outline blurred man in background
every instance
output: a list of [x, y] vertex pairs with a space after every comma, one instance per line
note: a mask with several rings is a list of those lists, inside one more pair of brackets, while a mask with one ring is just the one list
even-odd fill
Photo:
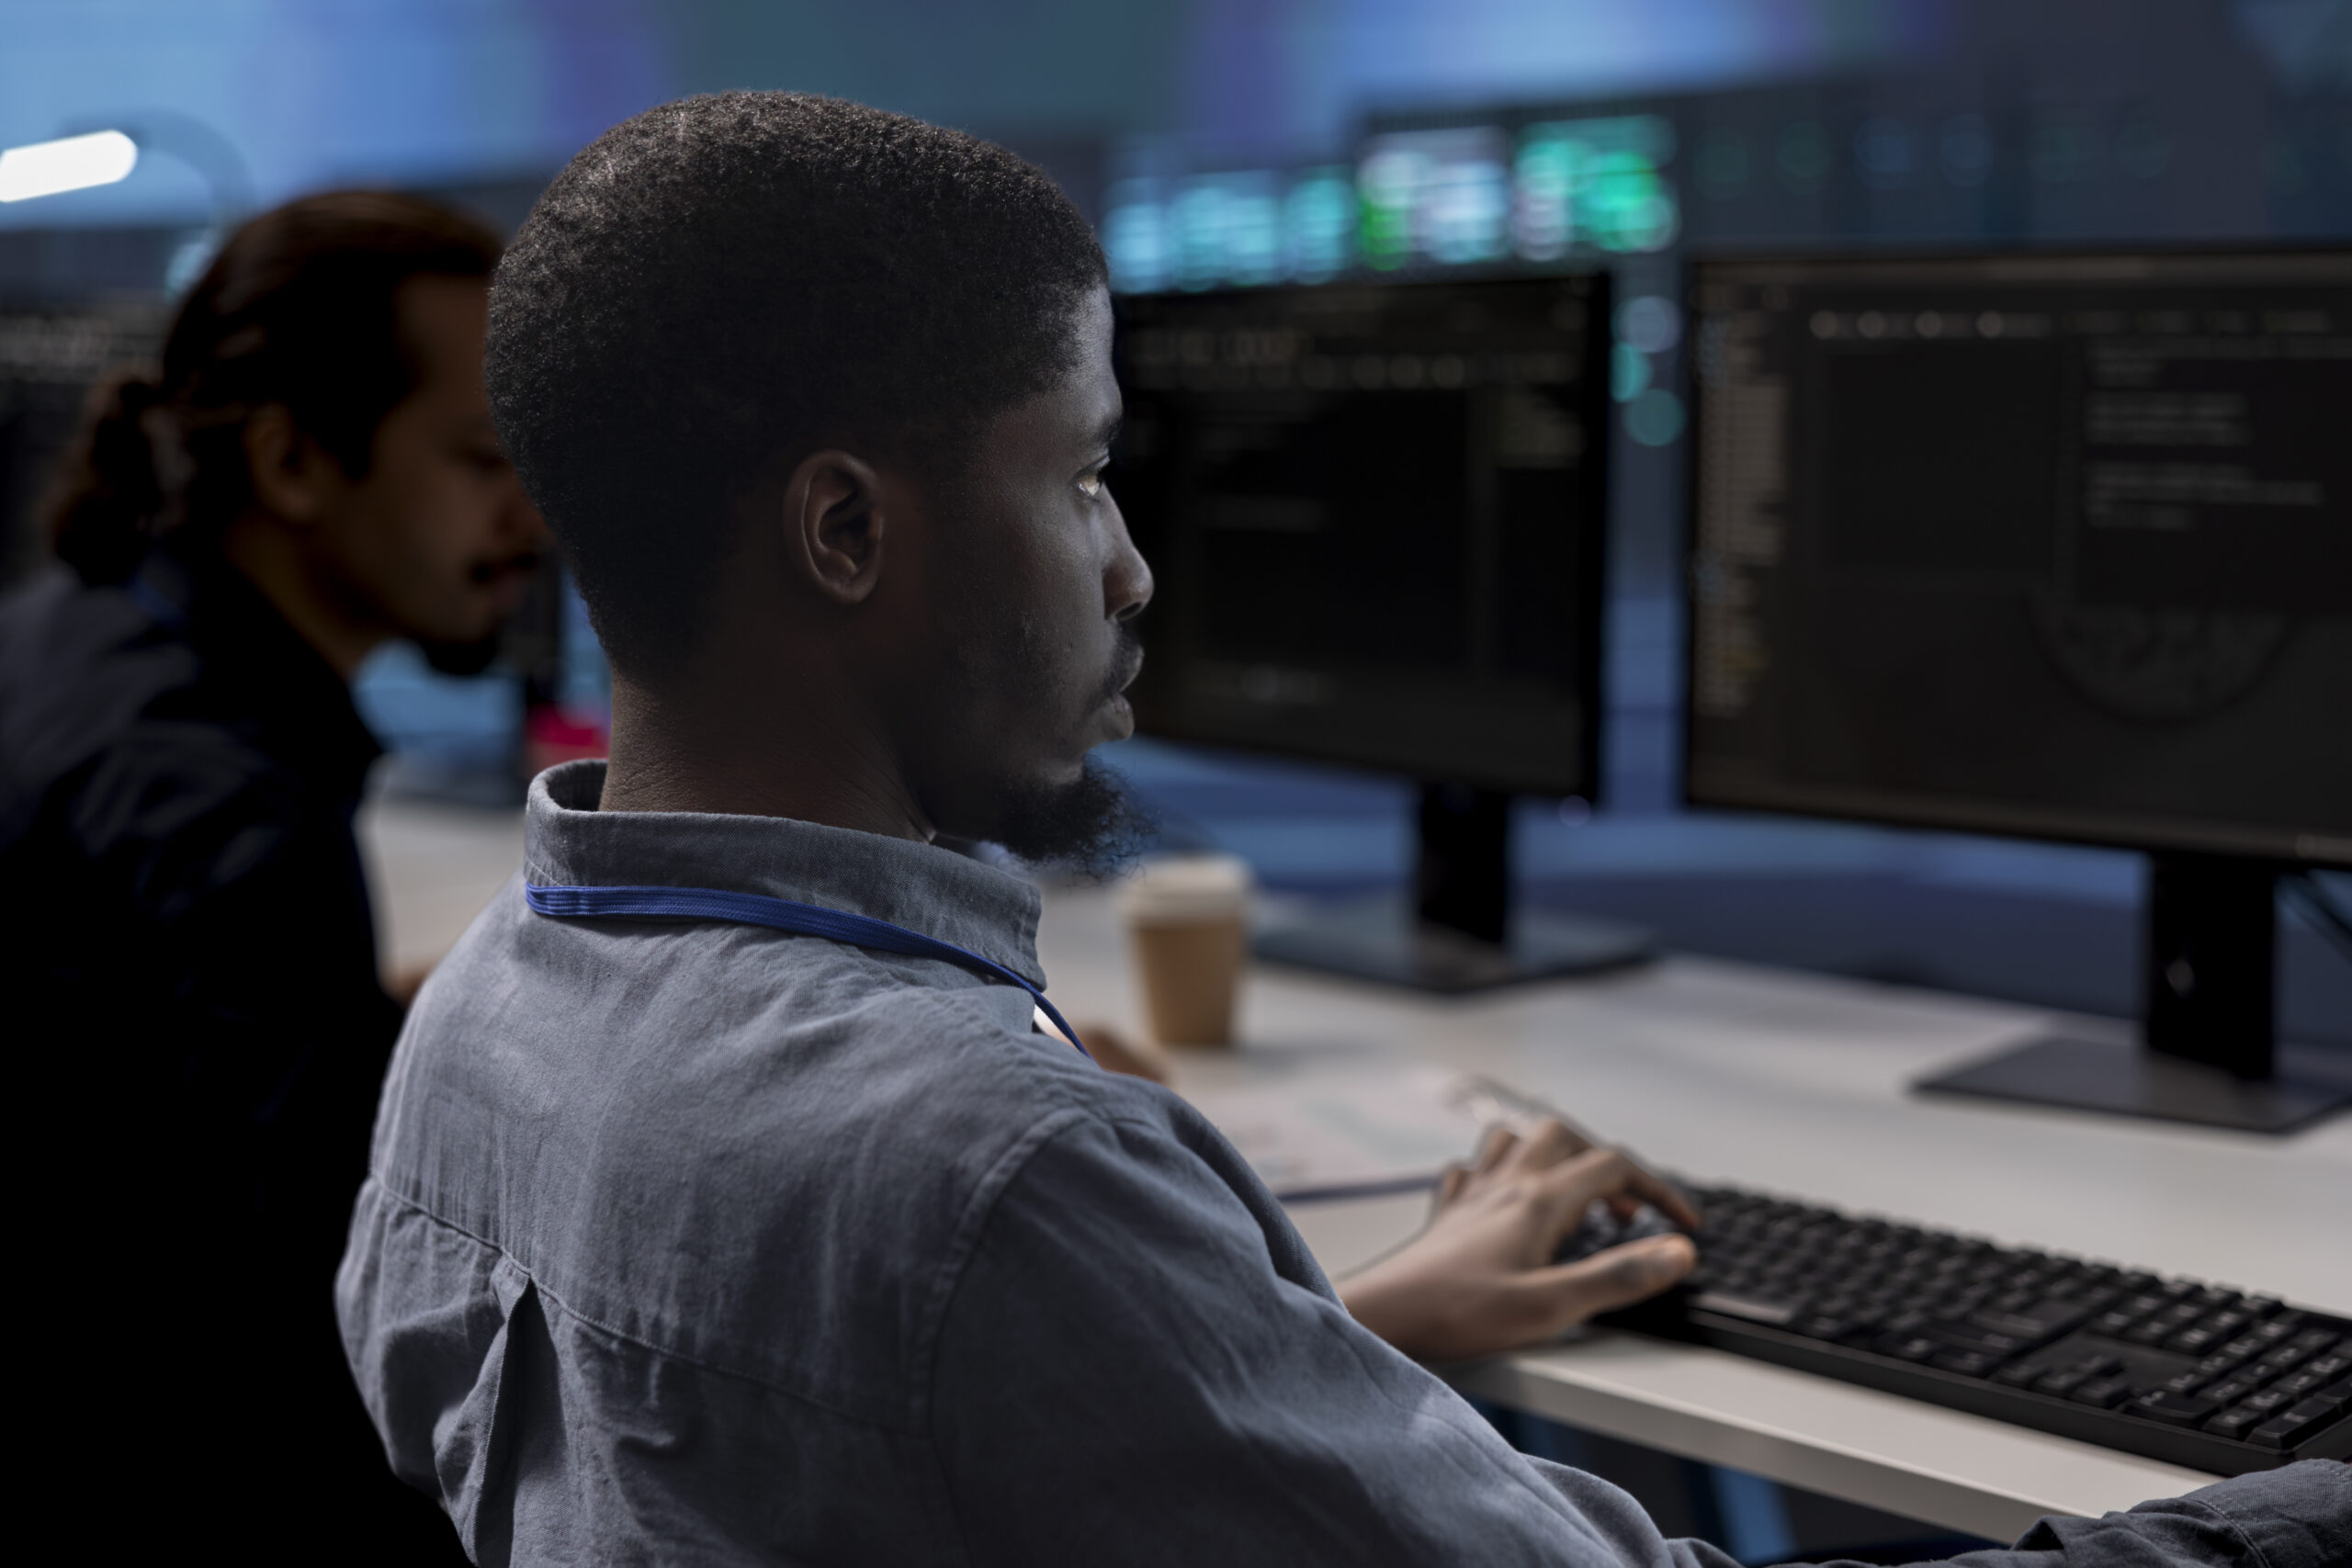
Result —
[[237, 231], [177, 310], [157, 374], [125, 376], [101, 393], [51, 511], [60, 562], [0, 605], [0, 964], [13, 1012], [19, 1148], [53, 1150], [19, 1187], [40, 1233], [28, 1284], [55, 1303], [30, 1393], [43, 1485], [105, 1496], [104, 1538], [121, 1547], [214, 1541], [242, 1561], [454, 1558], [456, 1539], [430, 1506], [390, 1481], [343, 1366], [329, 1295], [384, 1066], [404, 1010], [383, 982], [352, 818], [378, 747], [354, 707], [348, 682], [367, 654], [389, 638], [414, 638], [441, 669], [480, 671], [528, 581], [544, 536], [492, 428], [481, 368], [495, 237], [468, 218], [407, 197], [342, 192], [280, 207]]

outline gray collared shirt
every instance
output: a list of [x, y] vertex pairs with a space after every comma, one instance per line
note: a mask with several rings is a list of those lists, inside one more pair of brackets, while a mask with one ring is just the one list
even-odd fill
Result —
[[[399, 1474], [440, 1496], [479, 1563], [1556, 1563], [1729, 1566], [1711, 1546], [1664, 1539], [1625, 1495], [1589, 1476], [1519, 1455], [1444, 1384], [1351, 1322], [1282, 1211], [1229, 1145], [1175, 1094], [1105, 1072], [1033, 1026], [1029, 996], [953, 965], [736, 924], [541, 918], [510, 884], [424, 987], [397, 1050], [335, 1293], [351, 1366]], [[777, 818], [597, 812], [603, 764], [568, 763], [532, 786], [525, 877], [542, 886], [697, 886], [770, 895], [876, 917], [957, 944], [1037, 982], [1035, 890], [985, 865], [929, 846]], [[2020, 1562], [2234, 1562], [2307, 1568], [2344, 1560], [2352, 1493], [2342, 1467], [2307, 1464], [2131, 1515], [2045, 1526]]]

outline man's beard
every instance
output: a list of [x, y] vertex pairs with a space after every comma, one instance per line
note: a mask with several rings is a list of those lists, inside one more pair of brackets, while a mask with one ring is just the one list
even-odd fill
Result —
[[1140, 854], [1151, 843], [1158, 828], [1150, 814], [1134, 799], [1118, 773], [1090, 755], [1078, 779], [1062, 786], [1042, 786], [1013, 800], [995, 838], [1003, 847], [1023, 861], [1095, 880], [1106, 879]]
[[537, 574], [525, 599], [514, 613], [501, 616], [487, 632], [471, 638], [413, 638], [430, 669], [444, 675], [465, 677], [481, 675], [506, 651], [509, 634], [516, 628], [546, 622], [554, 601], [549, 595], [559, 592], [558, 580], [542, 570], [545, 558], [541, 552], [527, 549], [495, 560], [478, 561], [469, 571], [471, 581], [487, 586], [506, 576]]
[[483, 637], [461, 641], [419, 638], [416, 644], [430, 669], [443, 675], [468, 677], [483, 674], [495, 661], [503, 649], [504, 636], [503, 627]]

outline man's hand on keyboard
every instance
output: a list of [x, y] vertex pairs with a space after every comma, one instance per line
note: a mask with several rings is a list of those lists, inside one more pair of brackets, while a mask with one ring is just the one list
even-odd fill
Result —
[[1471, 1164], [1447, 1172], [1429, 1224], [1414, 1240], [1338, 1285], [1342, 1300], [1361, 1323], [1406, 1353], [1427, 1359], [1465, 1359], [1541, 1342], [1599, 1313], [1627, 1305], [1665, 1290], [1690, 1270], [1697, 1255], [1688, 1237], [1668, 1234], [1610, 1247], [1575, 1262], [1553, 1263], [1564, 1238], [1576, 1232], [1594, 1201], [1603, 1201], [1623, 1219], [1646, 1203], [1677, 1224], [1695, 1227], [1699, 1217], [1680, 1193], [1621, 1152], [1595, 1146], [1558, 1122], [1546, 1119], [1521, 1134], [1494, 1128]]

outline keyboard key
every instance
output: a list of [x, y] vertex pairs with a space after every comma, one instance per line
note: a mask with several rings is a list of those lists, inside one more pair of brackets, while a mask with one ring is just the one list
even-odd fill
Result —
[[1922, 1362], [1928, 1360], [1942, 1348], [1935, 1340], [1921, 1337], [1891, 1336], [1881, 1340], [1880, 1348], [1883, 1354], [1908, 1361]]
[[1795, 1314], [1786, 1303], [1740, 1296], [1719, 1291], [1709, 1291], [1691, 1297], [1690, 1304], [1693, 1309], [1736, 1317], [1773, 1326], [1786, 1325]]
[[2311, 1329], [2296, 1336], [2290, 1343], [2308, 1355], [2316, 1355], [2334, 1349], [2339, 1342], [2339, 1335], [2325, 1329]]
[[2161, 1391], [2141, 1396], [2127, 1406], [2129, 1412], [2176, 1426], [2199, 1427], [2221, 1409], [2211, 1401], [2195, 1396]]
[[2212, 1417], [2205, 1424], [2204, 1430], [2222, 1437], [2243, 1439], [2255, 1428], [2269, 1419], [2268, 1413], [2242, 1407], [2228, 1410]]
[[1978, 1350], [1945, 1349], [1931, 1358], [1931, 1364], [1940, 1369], [1973, 1377], [1985, 1377], [2001, 1365], [2005, 1358], [1997, 1354]]
[[2106, 1408], [2114, 1408], [2132, 1397], [2132, 1391], [2128, 1380], [2122, 1377], [2085, 1382], [2073, 1390], [2069, 1396], [2076, 1402]]
[[2276, 1391], [2267, 1389], [2245, 1396], [2241, 1403], [2248, 1408], [2259, 1410], [2267, 1414], [2280, 1410], [2295, 1402], [2295, 1396]]
[[2329, 1381], [2352, 1373], [2352, 1355], [2336, 1352], [2317, 1357], [2307, 1364], [2304, 1370]]
[[2314, 1393], [2325, 1387], [2329, 1380], [2307, 1371], [2296, 1372], [2274, 1383], [2269, 1391], [2299, 1399]]
[[2020, 1339], [2041, 1340], [2059, 1337], [2083, 1323], [2089, 1315], [2084, 1309], [2063, 1303], [2045, 1300], [2024, 1308], [2002, 1311], [1981, 1309], [1970, 1314], [1968, 1321], [1976, 1326]]
[[2089, 1375], [2077, 1370], [2062, 1369], [2043, 1376], [2034, 1386], [2040, 1392], [2055, 1395], [2068, 1395], [2075, 1388], [2090, 1380]]
[[2281, 1375], [2311, 1358], [2310, 1353], [2299, 1346], [2288, 1344], [2274, 1348], [2256, 1363], [2259, 1368], [2266, 1369], [2271, 1376]]
[[1975, 1326], [1969, 1323], [1945, 1321], [1929, 1324], [1922, 1332], [1946, 1348], [1956, 1351], [1989, 1355], [1997, 1360], [2005, 1359], [2035, 1348], [2041, 1340], [2021, 1338]]
[[2217, 1353], [2228, 1355], [2239, 1359], [2250, 1359], [2259, 1355], [2268, 1347], [2269, 1341], [2251, 1335], [2241, 1335], [2221, 1348]]
[[1796, 1319], [1790, 1325], [1793, 1332], [1813, 1338], [1833, 1341], [1843, 1339], [1855, 1332], [1858, 1325], [1849, 1317], [1825, 1314], [1814, 1314]]
[[2165, 1343], [2165, 1348], [2178, 1353], [2201, 1356], [2222, 1337], [2201, 1325], [2189, 1327], [2174, 1336]]
[[2199, 1363], [2196, 1371], [2211, 1378], [2215, 1378], [2236, 1371], [2243, 1364], [2243, 1359], [2232, 1356], [2224, 1352], [2216, 1352]]
[[1991, 1374], [1991, 1381], [2003, 1386], [2017, 1388], [2030, 1387], [2047, 1372], [2047, 1369], [2037, 1364], [2024, 1361], [2014, 1361], [2000, 1367]]
[[2229, 1378], [2214, 1383], [2200, 1391], [2203, 1396], [2225, 1405], [2232, 1404], [2255, 1392], [2261, 1384], [2256, 1380], [2242, 1378]]
[[2312, 1400], [2297, 1404], [2251, 1431], [2246, 1439], [2265, 1448], [2280, 1449], [2290, 1447], [2335, 1422], [2340, 1415], [2342, 1407], [2327, 1401]]

